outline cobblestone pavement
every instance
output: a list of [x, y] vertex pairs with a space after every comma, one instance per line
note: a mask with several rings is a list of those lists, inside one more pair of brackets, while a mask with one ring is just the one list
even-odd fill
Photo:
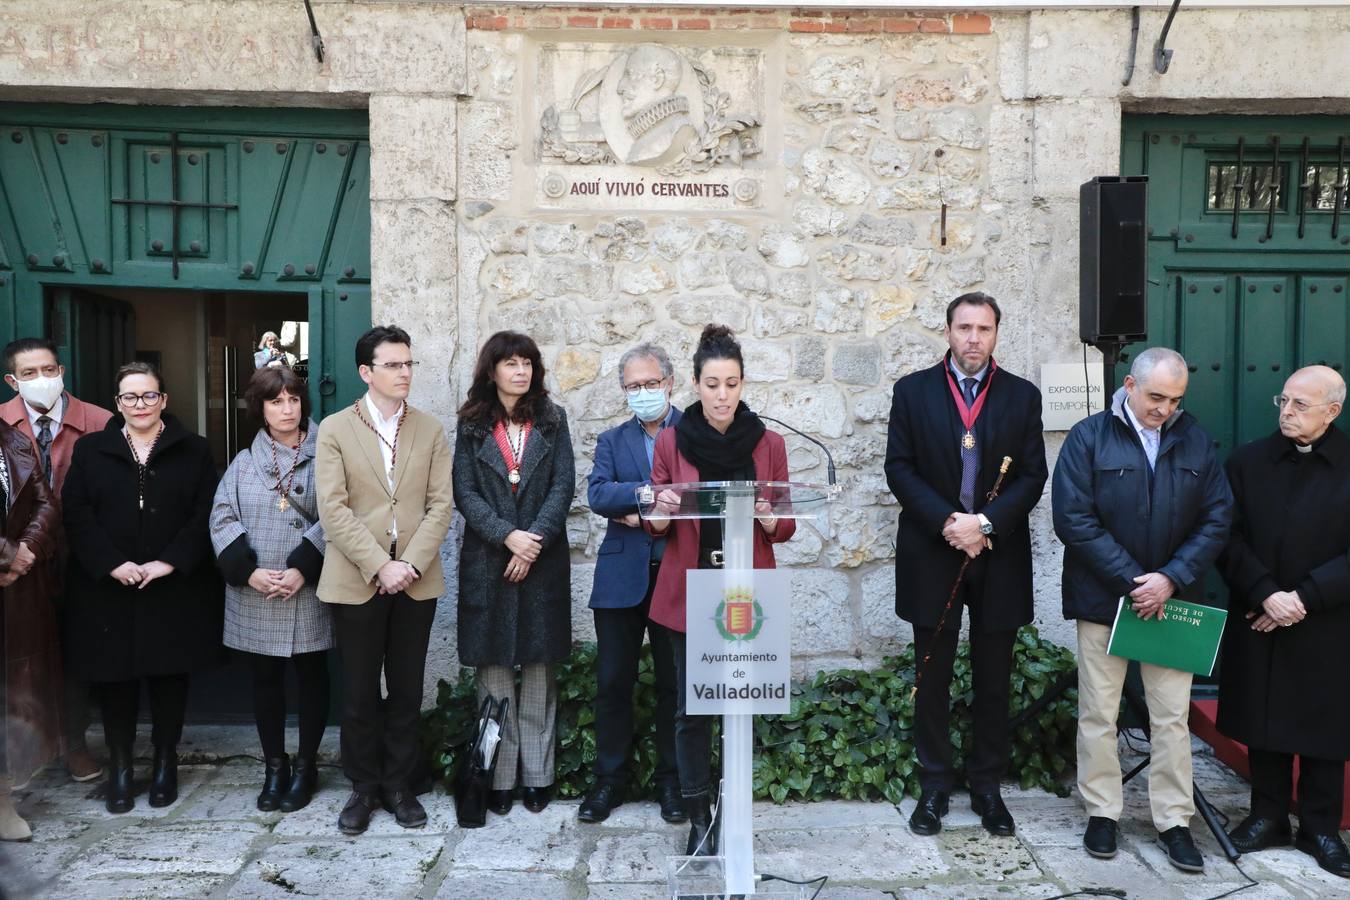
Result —
[[[576, 802], [557, 802], [537, 816], [517, 805], [507, 818], [491, 816], [485, 829], [458, 829], [451, 799], [440, 792], [423, 798], [430, 818], [425, 829], [405, 831], [381, 811], [364, 837], [344, 838], [334, 824], [348, 790], [337, 768], [323, 768], [320, 793], [307, 809], [291, 814], [259, 813], [254, 806], [262, 765], [241, 755], [255, 752], [251, 728], [190, 728], [182, 750], [191, 764], [180, 769], [180, 799], [167, 809], [151, 810], [142, 794], [133, 813], [115, 817], [104, 812], [99, 786], [72, 784], [60, 770], [48, 769], [17, 794], [21, 811], [35, 828], [32, 843], [0, 845], [0, 874], [6, 897], [99, 898], [435, 898], [439, 900], [622, 900], [665, 897], [665, 857], [681, 851], [687, 829], [662, 823], [653, 803], [624, 805], [600, 826], [576, 822]], [[1079, 845], [1085, 820], [1077, 798], [1004, 788], [1019, 828], [1016, 838], [991, 838], [980, 828], [963, 795], [955, 796], [942, 833], [935, 838], [914, 837], [905, 825], [913, 800], [903, 803], [903, 815], [887, 803], [756, 804], [757, 870], [795, 878], [830, 875], [822, 900], [886, 900], [890, 898], [1046, 898], [1089, 887], [1118, 889], [1130, 898], [1212, 898], [1246, 882], [1223, 856], [1197, 816], [1194, 831], [1208, 862], [1205, 875], [1185, 875], [1168, 865], [1149, 824], [1143, 777], [1128, 785], [1121, 854], [1107, 863], [1089, 858]], [[1243, 899], [1350, 897], [1350, 884], [1319, 871], [1309, 858], [1291, 849], [1246, 856], [1241, 866], [1261, 884], [1237, 895]], [[1195, 779], [1221, 813], [1240, 819], [1247, 802], [1246, 783], [1210, 757], [1197, 752]], [[137, 772], [145, 779], [150, 747], [143, 746]], [[331, 733], [324, 746], [330, 761], [337, 748]]]

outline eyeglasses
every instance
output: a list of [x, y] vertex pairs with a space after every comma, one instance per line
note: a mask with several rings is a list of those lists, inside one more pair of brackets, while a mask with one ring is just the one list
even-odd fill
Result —
[[397, 373], [406, 367], [411, 375], [416, 366], [420, 365], [420, 361], [411, 360], [406, 362], [398, 361], [394, 361], [375, 364], [373, 367], [382, 369], [390, 373]]
[[143, 405], [149, 408], [159, 404], [164, 395], [159, 392], [150, 391], [142, 394], [128, 393], [117, 394], [115, 398], [119, 404], [125, 407], [132, 408], [138, 405]]
[[626, 393], [631, 396], [637, 396], [641, 390], [656, 391], [662, 388], [666, 378], [661, 378], [638, 383], [623, 384], [623, 388]]
[[1330, 402], [1318, 403], [1309, 403], [1300, 399], [1290, 398], [1283, 395], [1277, 395], [1273, 397], [1274, 405], [1282, 411], [1287, 404], [1292, 404], [1295, 410], [1299, 413], [1304, 413], [1313, 408], [1332, 405]]
[[39, 369], [33, 370], [24, 370], [22, 373], [16, 374], [16, 380], [23, 381], [33, 380], [38, 377], [46, 377], [50, 378], [55, 377], [60, 374], [60, 369], [58, 365], [44, 366]]

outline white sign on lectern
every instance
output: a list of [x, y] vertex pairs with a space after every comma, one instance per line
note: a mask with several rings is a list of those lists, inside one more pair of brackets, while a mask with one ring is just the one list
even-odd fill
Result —
[[686, 708], [690, 715], [775, 714], [790, 713], [791, 575], [787, 571], [704, 569], [687, 571], [686, 614]]

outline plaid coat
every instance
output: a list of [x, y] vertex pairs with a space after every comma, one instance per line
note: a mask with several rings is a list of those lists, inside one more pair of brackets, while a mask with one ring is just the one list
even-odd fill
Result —
[[[242, 534], [257, 556], [257, 567], [267, 569], [286, 569], [287, 557], [300, 540], [308, 540], [321, 554], [325, 548], [324, 532], [317, 515], [317, 497], [314, 486], [314, 458], [318, 426], [310, 421], [289, 495], [289, 509], [278, 510], [278, 486], [282, 476], [272, 462], [271, 442], [265, 429], [259, 431], [250, 448], [239, 453], [226, 471], [216, 491], [210, 520], [212, 544], [217, 557]], [[224, 642], [227, 647], [263, 655], [285, 657], [333, 648], [334, 638], [330, 611], [317, 597], [315, 584], [306, 583], [289, 601], [268, 600], [253, 587], [226, 585]], [[289, 473], [291, 453], [288, 448], [279, 448], [278, 461], [283, 473]]]

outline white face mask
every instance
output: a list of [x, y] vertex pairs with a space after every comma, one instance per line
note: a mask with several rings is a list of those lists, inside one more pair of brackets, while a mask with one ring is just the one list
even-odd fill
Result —
[[63, 377], [59, 375], [54, 377], [39, 376], [25, 381], [15, 380], [17, 392], [32, 407], [43, 410], [51, 410], [64, 391]]

